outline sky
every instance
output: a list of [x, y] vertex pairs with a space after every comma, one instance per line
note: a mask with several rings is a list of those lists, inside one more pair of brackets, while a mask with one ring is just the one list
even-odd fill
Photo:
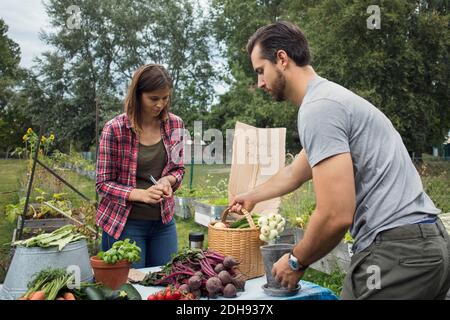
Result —
[[42, 30], [49, 30], [49, 23], [43, 6], [40, 0], [0, 0], [0, 16], [9, 27], [7, 34], [12, 40], [19, 44], [21, 51], [21, 61], [20, 65], [27, 68], [31, 67], [33, 58], [40, 55], [43, 52], [50, 49], [39, 39], [39, 32]]

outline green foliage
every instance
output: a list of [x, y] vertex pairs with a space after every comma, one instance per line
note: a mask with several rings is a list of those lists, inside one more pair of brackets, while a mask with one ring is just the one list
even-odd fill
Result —
[[423, 186], [425, 191], [433, 201], [437, 208], [439, 208], [443, 213], [450, 212], [450, 173], [450, 161], [440, 161], [434, 160], [430, 157], [424, 157], [424, 160], [421, 164], [417, 165], [418, 172], [420, 173]]
[[226, 178], [218, 180], [217, 182], [213, 181], [212, 182], [213, 178], [211, 174], [207, 174], [201, 186], [196, 187], [191, 189], [183, 186], [178, 189], [175, 193], [175, 195], [180, 197], [195, 198], [199, 198], [208, 197], [206, 198], [214, 197], [218, 202], [223, 203], [224, 199], [228, 197], [228, 186]]
[[102, 251], [98, 253], [98, 258], [103, 260], [106, 263], [110, 264], [114, 264], [121, 260], [126, 260], [131, 263], [138, 262], [140, 259], [140, 255], [141, 249], [137, 246], [135, 241], [131, 243], [129, 238], [124, 240], [117, 241], [113, 244], [112, 248], [105, 252]]
[[202, 200], [201, 202], [207, 204], [214, 206], [226, 206], [230, 203], [229, 202], [227, 197], [223, 198], [214, 198]]
[[17, 108], [17, 100], [15, 97], [15, 88], [20, 82], [23, 77], [23, 70], [19, 68], [20, 58], [20, 49], [19, 45], [7, 36], [8, 28], [3, 19], [0, 19], [0, 150], [9, 152], [21, 144], [21, 137], [20, 132], [23, 132], [30, 124], [30, 118], [28, 113]]
[[309, 281], [321, 286], [329, 289], [334, 292], [335, 295], [339, 296], [342, 290], [344, 279], [346, 274], [340, 271], [336, 271], [329, 275], [325, 273], [310, 268], [306, 271], [302, 280]]
[[[391, 0], [374, 2], [369, 0], [351, 1], [323, 0], [308, 10], [305, 20], [295, 19], [305, 31], [314, 54], [314, 66], [321, 75], [346, 87], [370, 101], [387, 115], [401, 135], [408, 150], [419, 155], [430, 148], [435, 141], [442, 143], [450, 125], [450, 110], [447, 106], [450, 96], [448, 88], [448, 76], [450, 72], [449, 55], [450, 33], [448, 28], [450, 17], [447, 10], [436, 2], [426, 1]], [[367, 7], [377, 3], [381, 9], [381, 29], [369, 30], [366, 25], [368, 16]]]
[[291, 225], [296, 226], [301, 228], [305, 228], [308, 222], [311, 215], [315, 209], [316, 203], [315, 198], [315, 194], [312, 188], [312, 182], [308, 181], [299, 189], [287, 195], [282, 198], [282, 202], [280, 208], [280, 213], [289, 221]]
[[[36, 187], [34, 190], [35, 197], [30, 199], [31, 203], [29, 203], [27, 212], [24, 217], [29, 220], [30, 218], [37, 219], [55, 217], [60, 215], [57, 211], [43, 203], [46, 202], [50, 204], [70, 215], [72, 215], [72, 211], [73, 207], [71, 201], [65, 198], [66, 194], [64, 193], [54, 193], [51, 197], [43, 190]], [[16, 220], [18, 216], [23, 214], [26, 198], [22, 197], [18, 203], [14, 204], [7, 204], [5, 207], [5, 212], [7, 220], [12, 223]]]
[[[225, 54], [233, 80], [227, 80], [231, 85], [231, 90], [221, 97], [220, 103], [212, 108], [211, 121], [218, 127], [231, 128], [236, 120], [263, 127], [287, 126], [287, 149], [293, 152], [299, 149], [296, 127], [296, 107], [278, 105], [272, 109], [273, 102], [252, 86], [255, 78], [245, 46], [249, 38], [257, 28], [278, 20], [287, 20], [298, 24], [308, 38], [313, 56], [313, 66], [319, 74], [346, 87], [365, 98], [385, 113], [402, 136], [408, 150], [419, 155], [436, 143], [441, 144], [450, 127], [450, 110], [447, 106], [450, 99], [449, 80], [450, 69], [449, 58], [450, 38], [448, 4], [444, 1], [379, 0], [374, 2], [370, 0], [321, 0], [295, 1], [291, 0], [249, 1], [213, 0], [214, 31], [218, 40], [225, 43]], [[381, 30], [368, 30], [367, 25], [367, 7], [375, 4], [381, 7]]]

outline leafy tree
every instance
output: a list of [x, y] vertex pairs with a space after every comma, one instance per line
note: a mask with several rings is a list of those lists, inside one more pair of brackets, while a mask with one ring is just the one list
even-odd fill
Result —
[[4, 151], [8, 154], [13, 149], [21, 144], [22, 135], [25, 131], [30, 123], [28, 114], [17, 108], [17, 101], [15, 101], [14, 89], [18, 84], [23, 75], [23, 70], [19, 68], [20, 58], [20, 48], [14, 41], [7, 36], [8, 27], [2, 19], [0, 19], [0, 150]]
[[58, 127], [60, 137], [80, 141], [82, 148], [86, 149], [94, 142], [95, 132], [95, 107], [99, 103], [101, 110], [101, 125], [123, 109], [121, 104], [134, 71], [140, 66], [147, 63], [157, 63], [164, 64], [175, 79], [173, 110], [185, 119], [192, 120], [199, 114], [205, 114], [212, 97], [212, 67], [209, 61], [208, 32], [207, 21], [201, 18], [201, 12], [188, 0], [163, 2], [154, 0], [142, 2], [127, 0], [100, 1], [88, 0], [79, 3], [79, 23], [74, 25], [76, 12], [66, 13], [74, 1], [66, 0], [49, 0], [45, 4], [54, 32], [42, 34], [42, 39], [54, 47], [55, 51], [45, 53], [38, 61], [37, 79], [43, 91], [52, 102], [46, 107], [52, 118], [51, 123]]
[[[425, 151], [429, 151], [432, 144], [442, 142], [450, 127], [449, 91], [449, 51], [450, 43], [448, 2], [439, 0], [430, 1], [420, 0], [413, 1], [405, 0], [337, 0], [303, 1], [287, 0], [249, 1], [213, 0], [215, 32], [218, 39], [226, 44], [225, 56], [229, 62], [229, 70], [236, 82], [213, 110], [212, 117], [216, 114], [223, 118], [228, 114], [235, 119], [243, 119], [250, 112], [267, 116], [266, 125], [274, 126], [276, 117], [269, 118], [267, 113], [255, 110], [266, 110], [271, 103], [267, 98], [261, 98], [267, 103], [252, 104], [260, 92], [252, 90], [253, 74], [245, 46], [250, 35], [259, 27], [278, 20], [286, 20], [296, 23], [305, 33], [309, 41], [313, 55], [313, 66], [319, 74], [346, 87], [367, 99], [384, 112], [401, 134], [408, 149], [418, 155]], [[367, 26], [367, 20], [371, 14], [366, 11], [370, 5], [378, 5], [381, 10], [381, 29], [370, 30]], [[292, 112], [284, 123], [288, 130], [294, 130]], [[288, 135], [288, 148], [293, 148], [298, 143]], [[232, 106], [243, 108], [237, 116]], [[242, 99], [242, 89], [247, 93], [248, 100]], [[236, 70], [243, 70], [243, 75], [237, 74]], [[242, 85], [247, 88], [237, 88]]]

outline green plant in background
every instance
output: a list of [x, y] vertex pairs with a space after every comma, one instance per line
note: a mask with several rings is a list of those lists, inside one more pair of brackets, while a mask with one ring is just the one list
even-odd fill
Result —
[[132, 244], [129, 239], [119, 241], [115, 242], [111, 248], [107, 252], [100, 251], [98, 254], [98, 258], [103, 260], [106, 264], [114, 264], [121, 260], [126, 260], [131, 263], [138, 262], [140, 259], [140, 255], [141, 249], [137, 246], [135, 240]]
[[280, 213], [286, 218], [290, 225], [304, 229], [308, 223], [311, 215], [314, 211], [316, 205], [314, 192], [312, 188], [312, 183], [309, 181], [300, 188], [293, 192], [283, 197], [280, 208]]
[[350, 243], [350, 244], [354, 243], [354, 240], [350, 233], [350, 231], [347, 231], [344, 237], [344, 243]]
[[12, 204], [7, 204], [5, 207], [5, 212], [6, 218], [9, 223], [14, 223], [16, 220], [18, 216], [22, 214], [24, 209], [26, 198], [21, 198], [19, 202], [20, 203]]
[[[47, 202], [68, 214], [72, 216], [72, 205], [71, 200], [65, 199], [66, 193], [57, 193], [53, 194], [51, 199], [45, 191], [41, 189], [36, 187], [34, 191], [38, 195], [34, 197], [35, 203], [29, 203], [27, 213], [25, 214], [25, 218], [30, 218], [37, 219], [45, 217], [47, 215], [53, 216], [57, 216], [60, 214], [58, 212], [45, 204], [44, 202]], [[19, 215], [23, 214], [26, 198], [22, 197], [17, 204], [7, 204], [5, 207], [5, 213], [8, 221], [12, 223], [16, 220]]]
[[[26, 147], [20, 147], [16, 148], [12, 154], [18, 155], [20, 158], [23, 154], [31, 160], [33, 156], [36, 149], [37, 143], [39, 138], [37, 134], [31, 129], [33, 128], [29, 128], [23, 137], [23, 141]], [[46, 156], [50, 148], [54, 144], [55, 137], [52, 133], [47, 137], [43, 135], [41, 139], [39, 154], [45, 156]]]
[[227, 206], [229, 203], [228, 198], [210, 198], [212, 199], [207, 199], [200, 201], [203, 203], [215, 206]]
[[311, 215], [311, 213], [304, 213], [299, 216], [297, 216], [293, 219], [290, 221], [293, 226], [296, 227], [303, 229], [307, 229], [306, 228], [309, 222]]
[[193, 188], [191, 189], [183, 186], [178, 189], [174, 194], [179, 197], [196, 198], [208, 198], [213, 197], [219, 199], [219, 203], [223, 203], [225, 198], [227, 199], [225, 205], [229, 204], [228, 203], [228, 188], [227, 179], [223, 179], [219, 180], [216, 184], [211, 184], [212, 179], [212, 175], [208, 174], [206, 178], [202, 187], [200, 188]]

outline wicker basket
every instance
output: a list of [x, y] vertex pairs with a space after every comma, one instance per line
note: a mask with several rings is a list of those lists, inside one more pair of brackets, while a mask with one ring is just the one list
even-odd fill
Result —
[[[217, 228], [213, 226], [217, 221], [211, 222], [208, 227], [208, 247], [225, 255], [233, 256], [237, 260], [240, 262], [239, 269], [245, 277], [247, 279], [263, 276], [265, 273], [264, 265], [261, 253], [260, 248], [264, 243], [259, 238], [260, 232], [260, 228], [256, 227], [251, 217], [251, 214], [244, 209], [243, 208], [241, 213], [247, 220], [249, 222], [250, 228], [241, 229], [227, 228]], [[226, 223], [229, 209], [226, 209], [222, 214], [221, 222]]]

